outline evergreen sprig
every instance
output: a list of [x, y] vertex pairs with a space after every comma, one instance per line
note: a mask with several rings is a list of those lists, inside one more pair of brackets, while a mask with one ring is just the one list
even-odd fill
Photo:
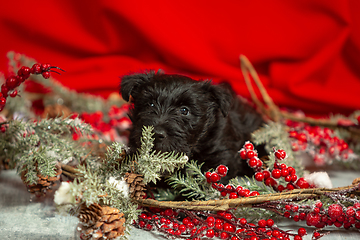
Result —
[[13, 120], [9, 121], [8, 125], [5, 132], [0, 134], [0, 154], [1, 158], [10, 160], [10, 166], [17, 168], [18, 172], [27, 171], [26, 178], [29, 184], [35, 183], [37, 178], [36, 173], [36, 168], [43, 176], [54, 176], [56, 163], [61, 162], [65, 163], [82, 158], [88, 154], [89, 150], [81, 145], [81, 143], [72, 139], [73, 130], [85, 135], [92, 133], [91, 125], [82, 123], [79, 119], [59, 118], [54, 119], [44, 119], [37, 121]]
[[132, 159], [127, 162], [129, 163], [127, 167], [123, 167], [124, 170], [132, 170], [136, 173], [140, 174], [144, 176], [143, 182], [146, 184], [150, 182], [156, 183], [156, 181], [160, 179], [163, 173], [172, 174], [175, 169], [183, 168], [187, 161], [188, 161], [188, 157], [183, 153], [167, 152], [160, 152], [153, 150], [154, 143], [153, 132], [153, 126], [144, 126], [143, 128], [141, 140], [141, 146], [137, 153], [130, 158]]
[[185, 164], [185, 175], [180, 171], [167, 178], [166, 182], [167, 181], [172, 188], [178, 191], [185, 197], [189, 199], [208, 200], [219, 196], [218, 192], [215, 191], [211, 186], [211, 184], [207, 183], [206, 178], [201, 170], [203, 163], [198, 166], [197, 162], [193, 160]]

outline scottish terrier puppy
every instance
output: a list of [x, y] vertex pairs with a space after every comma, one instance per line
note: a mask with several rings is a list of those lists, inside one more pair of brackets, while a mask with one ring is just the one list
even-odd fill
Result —
[[146, 73], [129, 75], [122, 77], [120, 88], [121, 94], [124, 100], [133, 102], [133, 108], [130, 113], [130, 118], [133, 124], [129, 137], [130, 152], [135, 152], [141, 145], [140, 140], [143, 126], [154, 125], [154, 150], [169, 152], [173, 151], [186, 153], [189, 158], [204, 163], [203, 168], [204, 172], [221, 164], [225, 165], [230, 169], [225, 180], [239, 175], [249, 175], [253, 173], [245, 161], [240, 159], [238, 152], [246, 140], [250, 140], [250, 134], [263, 123], [261, 116], [251, 107], [237, 97], [230, 87], [218, 85], [212, 85], [210, 81], [197, 81], [185, 76], [164, 74], [151, 71]]

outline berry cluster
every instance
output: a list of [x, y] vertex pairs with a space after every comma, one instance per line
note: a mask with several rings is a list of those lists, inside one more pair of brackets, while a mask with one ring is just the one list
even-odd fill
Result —
[[17, 96], [18, 92], [15, 88], [21, 85], [24, 81], [30, 77], [30, 74], [41, 74], [47, 80], [50, 76], [50, 72], [52, 72], [59, 73], [51, 69], [55, 68], [63, 71], [65, 71], [57, 67], [53, 66], [49, 64], [40, 64], [36, 63], [38, 64], [34, 64], [31, 68], [23, 66], [18, 70], [17, 75], [11, 75], [7, 77], [5, 82], [1, 85], [0, 102], [0, 112], [4, 109], [6, 102], [8, 96], [13, 97]]
[[[101, 135], [102, 137], [111, 141], [118, 141], [125, 142], [125, 138], [120, 138], [125, 136], [125, 131], [130, 128], [132, 123], [128, 117], [126, 117], [129, 110], [129, 105], [124, 103], [121, 107], [111, 106], [110, 110], [106, 116], [104, 116], [103, 112], [99, 111], [92, 113], [87, 113], [85, 112], [79, 115], [73, 113], [72, 118], [78, 117], [86, 123], [91, 125], [97, 133], [97, 135]], [[73, 135], [74, 140], [76, 140], [80, 137], [76, 131], [75, 131]], [[105, 122], [104, 118], [110, 119]], [[98, 137], [94, 135], [93, 137]]]
[[208, 183], [212, 183], [212, 187], [220, 192], [221, 196], [226, 197], [229, 193], [229, 199], [233, 199], [241, 197], [246, 197], [260, 195], [259, 192], [255, 191], [251, 191], [248, 189], [241, 186], [236, 187], [230, 184], [229, 184], [225, 186], [223, 184], [219, 183], [218, 183], [221, 179], [221, 178], [226, 176], [228, 169], [225, 165], [220, 165], [216, 168], [216, 172], [206, 172], [205, 175], [206, 178]]
[[324, 207], [322, 202], [319, 200], [312, 205], [306, 205], [291, 203], [287, 203], [283, 204], [279, 203], [275, 206], [264, 206], [269, 204], [265, 204], [261, 207], [268, 208], [274, 208], [282, 211], [282, 215], [288, 219], [292, 219], [296, 222], [301, 221], [306, 221], [307, 226], [313, 226], [317, 228], [322, 228], [333, 225], [339, 228], [343, 227], [346, 229], [353, 227], [360, 229], [360, 203], [357, 202], [350, 206], [346, 207], [339, 203], [334, 203], [330, 205], [327, 209]]
[[[184, 210], [180, 210], [151, 208], [146, 212], [141, 214], [138, 221], [133, 223], [134, 225], [146, 230], [152, 231], [156, 230], [164, 234], [170, 238], [176, 238], [176, 237], [189, 240], [199, 240], [204, 237], [211, 239], [215, 237], [222, 239], [237, 240], [243, 239], [260, 240], [272, 239], [273, 240], [280, 239], [289, 240], [291, 235], [296, 240], [301, 240], [302, 236], [306, 235], [306, 230], [301, 227], [296, 235], [282, 230], [276, 227], [275, 227], [273, 219], [260, 219], [256, 224], [247, 222], [246, 218], [237, 218], [231, 213], [227, 211], [219, 211], [215, 214], [203, 212], [195, 212]], [[185, 214], [185, 217], [179, 217]]]
[[293, 151], [306, 151], [312, 157], [315, 164], [321, 166], [321, 165], [330, 164], [335, 160], [342, 161], [347, 161], [355, 159], [358, 157], [353, 151], [349, 146], [344, 140], [337, 137], [332, 129], [319, 127], [320, 126], [312, 126], [306, 123], [296, 122], [289, 120], [285, 124], [290, 127], [289, 131], [288, 131], [292, 146]]
[[[276, 150], [274, 147], [275, 162], [273, 168], [271, 172], [267, 169], [262, 169], [263, 164], [262, 160], [258, 158], [256, 150], [254, 149], [254, 145], [250, 142], [246, 142], [243, 147], [239, 152], [242, 159], [246, 160], [249, 166], [254, 169], [255, 173], [254, 178], [260, 182], [264, 181], [267, 186], [271, 186], [275, 190], [281, 192], [285, 190], [292, 190], [296, 188], [309, 188], [310, 186], [305, 180], [304, 178], [300, 178], [296, 175], [296, 171], [294, 168], [283, 163], [280, 164], [279, 162], [285, 159], [287, 155], [285, 151], [280, 149]], [[279, 178], [283, 178], [287, 184], [286, 186], [280, 184], [276, 179], [281, 179]]]

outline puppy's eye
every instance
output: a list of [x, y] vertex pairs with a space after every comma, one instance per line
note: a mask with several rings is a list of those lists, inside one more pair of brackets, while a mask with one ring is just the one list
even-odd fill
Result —
[[153, 103], [149, 103], [150, 108], [151, 107], [154, 107], [156, 105]]
[[180, 109], [180, 113], [183, 115], [189, 115], [189, 111], [190, 112], [188, 108], [186, 107], [181, 107]]

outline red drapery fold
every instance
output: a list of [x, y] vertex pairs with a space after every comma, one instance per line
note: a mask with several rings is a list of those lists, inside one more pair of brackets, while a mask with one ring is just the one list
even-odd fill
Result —
[[296, 109], [300, 109], [310, 114], [349, 113], [360, 108], [360, 17], [357, 12], [360, 7], [360, 2], [356, 0], [280, 1], [180, 1], [80, 1], [65, 0], [44, 2], [22, 1], [7, 1], [0, 4], [0, 31], [1, 35], [0, 56], [0, 69], [6, 71], [6, 53], [11, 50], [25, 54], [42, 62], [49, 62], [66, 70], [65, 74], [56, 78], [64, 85], [77, 91], [105, 95], [118, 90], [119, 76], [132, 72], [161, 68], [168, 73], [179, 73], [202, 79], [211, 78], [216, 82], [225, 80], [230, 82], [238, 94], [249, 97], [239, 65], [239, 55], [244, 54], [253, 63], [270, 95], [277, 105]]

